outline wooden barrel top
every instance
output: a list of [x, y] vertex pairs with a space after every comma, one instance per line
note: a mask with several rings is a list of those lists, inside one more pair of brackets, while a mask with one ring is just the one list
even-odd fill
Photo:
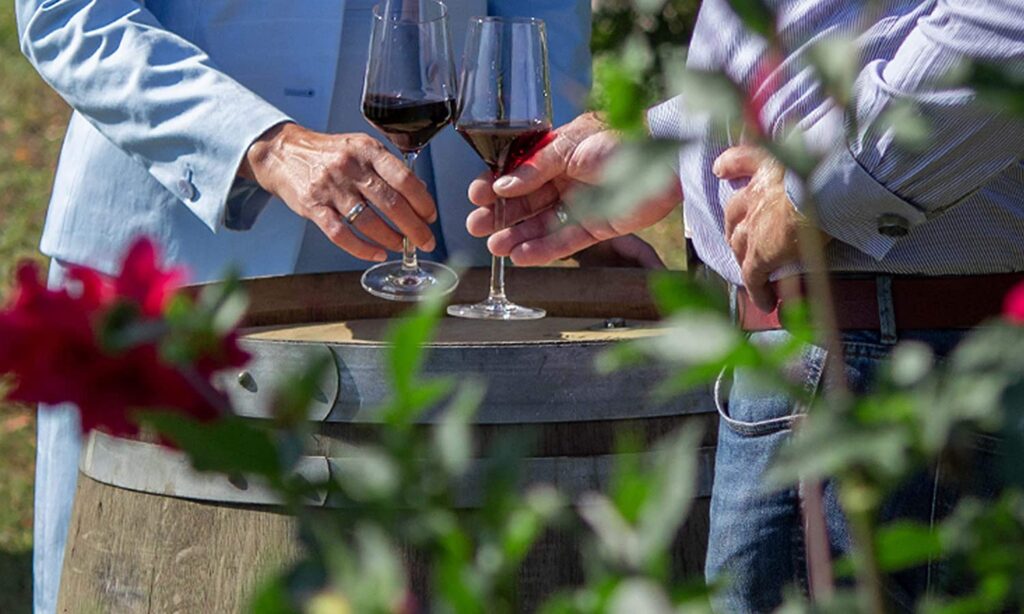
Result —
[[[649, 320], [615, 320], [608, 318], [583, 318], [549, 317], [539, 320], [519, 322], [500, 322], [462, 319], [447, 317], [440, 321], [431, 345], [458, 345], [462, 346], [485, 345], [559, 343], [610, 343], [657, 335], [660, 329], [657, 323]], [[250, 328], [245, 337], [250, 340], [296, 342], [314, 342], [338, 344], [383, 344], [389, 326], [395, 322], [391, 319], [375, 318], [322, 323]]]
[[[630, 320], [658, 320], [658, 312], [648, 293], [648, 273], [640, 269], [511, 268], [506, 273], [509, 296], [522, 304], [544, 308], [554, 318], [597, 318], [620, 317]], [[252, 303], [247, 321], [251, 327], [335, 322], [340, 320], [383, 319], [392, 318], [410, 308], [410, 304], [388, 301], [371, 296], [360, 287], [360, 272], [335, 273], [261, 278], [244, 281]], [[478, 302], [486, 296], [490, 272], [485, 269], [470, 269], [462, 272], [460, 284], [449, 300], [454, 303]], [[492, 323], [491, 331], [496, 335], [501, 327], [517, 323]]]
[[[424, 362], [424, 377], [480, 377], [487, 385], [485, 398], [473, 421], [477, 436], [485, 441], [534, 432], [540, 445], [532, 470], [538, 480], [552, 480], [564, 487], [589, 488], [611, 467], [615, 438], [629, 429], [653, 439], [684, 422], [701, 424], [712, 446], [714, 408], [710, 388], [699, 388], [671, 400], [657, 399], [650, 394], [668, 375], [660, 365], [643, 365], [608, 375], [595, 370], [596, 360], [617, 342], [657, 335], [660, 329], [647, 289], [647, 273], [632, 269], [521, 269], [511, 271], [510, 296], [515, 300], [547, 309], [552, 316], [532, 322], [498, 322], [443, 318]], [[391, 399], [387, 370], [386, 330], [408, 305], [380, 300], [362, 291], [358, 272], [249, 280], [244, 283], [253, 302], [242, 344], [254, 357], [242, 372], [222, 374], [217, 381], [240, 415], [260, 420], [272, 416], [278, 383], [312, 358], [332, 363], [321, 383], [308, 418], [316, 424], [314, 441], [302, 466], [314, 476], [329, 473], [335, 442], [373, 438], [380, 421], [377, 411]], [[198, 476], [187, 470], [187, 461], [147, 444], [94, 435], [83, 455], [82, 471], [101, 482], [137, 490], [191, 498], [266, 504], [258, 487], [236, 488], [218, 476]], [[469, 270], [452, 301], [470, 301], [484, 297], [489, 271]], [[444, 403], [419, 417], [422, 429], [437, 422], [443, 414]], [[607, 329], [608, 321], [626, 326]]]

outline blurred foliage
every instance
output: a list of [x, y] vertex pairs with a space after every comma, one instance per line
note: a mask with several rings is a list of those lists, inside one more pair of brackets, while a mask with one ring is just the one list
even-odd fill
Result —
[[594, 89], [592, 93], [592, 106], [608, 111], [612, 123], [617, 127], [635, 131], [642, 120], [637, 112], [667, 98], [672, 90], [667, 72], [673, 56], [684, 45], [688, 44], [699, 7], [698, 0], [641, 1], [619, 0], [603, 0], [595, 3], [594, 21], [591, 47], [594, 55]]

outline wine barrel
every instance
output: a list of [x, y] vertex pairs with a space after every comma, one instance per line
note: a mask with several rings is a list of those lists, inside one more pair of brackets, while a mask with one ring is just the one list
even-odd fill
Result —
[[[700, 575], [705, 555], [715, 427], [714, 408], [709, 389], [698, 389], [669, 403], [653, 403], [649, 393], [666, 374], [654, 365], [602, 376], [593, 370], [594, 358], [617, 341], [658, 334], [657, 313], [648, 296], [646, 273], [636, 269], [512, 269], [509, 282], [515, 300], [547, 309], [549, 318], [528, 322], [492, 322], [444, 318], [428, 350], [425, 369], [428, 376], [482, 374], [489, 387], [473, 428], [483, 442], [532, 431], [536, 444], [533, 456], [524, 460], [525, 483], [552, 483], [572, 498], [606, 486], [619, 434], [633, 429], [649, 442], [689, 422], [706, 432], [700, 454], [697, 498], [690, 519], [678, 535], [675, 562], [679, 574]], [[241, 612], [261, 579], [297, 554], [293, 520], [276, 509], [273, 495], [255, 482], [194, 472], [181, 454], [147, 443], [93, 434], [85, 445], [63, 572], [58, 611], [120, 613]], [[338, 273], [245, 281], [252, 303], [242, 344], [255, 357], [245, 370], [221, 381], [237, 412], [255, 419], [266, 418], [278, 379], [304, 360], [320, 356], [335, 364], [323, 380], [309, 419], [317, 422], [314, 446], [298, 468], [312, 479], [325, 479], [346, 460], [329, 456], [332, 439], [348, 439], [379, 421], [375, 412], [387, 398], [385, 329], [405, 306], [376, 299], [361, 291], [358, 273]], [[519, 583], [520, 608], [529, 612], [553, 591], [582, 581], [578, 536], [553, 533], [544, 537], [527, 559]], [[453, 301], [480, 299], [486, 292], [487, 271], [467, 271]], [[480, 486], [471, 470], [456, 503], [467, 508], [478, 505]], [[415, 590], [424, 590], [425, 574], [411, 554], [410, 565]], [[437, 416], [430, 411], [421, 420], [429, 425]], [[331, 506], [324, 498], [310, 505]]]

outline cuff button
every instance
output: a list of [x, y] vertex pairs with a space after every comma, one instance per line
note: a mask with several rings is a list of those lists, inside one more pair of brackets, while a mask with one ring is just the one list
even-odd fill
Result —
[[192, 183], [186, 179], [182, 179], [177, 182], [177, 189], [180, 197], [190, 201], [194, 199], [196, 191]]
[[877, 219], [878, 227], [878, 232], [882, 235], [889, 237], [896, 238], [904, 237], [909, 233], [910, 225], [907, 219], [902, 216], [895, 214], [883, 214]]

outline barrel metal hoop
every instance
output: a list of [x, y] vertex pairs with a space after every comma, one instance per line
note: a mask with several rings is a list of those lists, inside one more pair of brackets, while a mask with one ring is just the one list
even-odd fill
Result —
[[[154, 444], [114, 437], [103, 433], [94, 432], [87, 441], [80, 463], [81, 473], [99, 482], [128, 490], [184, 499], [224, 503], [275, 506], [282, 503], [264, 482], [257, 478], [230, 477], [215, 473], [201, 473], [192, 468], [184, 453]], [[584, 493], [607, 490], [615, 463], [622, 458], [616, 454], [578, 457], [535, 457], [522, 459], [522, 484], [548, 484], [556, 487], [572, 500], [577, 501]], [[328, 479], [344, 480], [346, 474], [361, 471], [363, 461], [354, 457], [336, 458], [305, 456], [299, 461], [296, 472], [311, 483], [325, 483]], [[481, 504], [487, 474], [481, 464], [473, 464], [462, 479], [456, 495], [455, 506], [462, 508], [475, 508]], [[714, 448], [702, 448], [698, 454], [695, 496], [702, 499], [710, 496], [713, 476]], [[308, 502], [310, 506], [343, 507], [344, 503], [327, 497], [322, 493]]]

